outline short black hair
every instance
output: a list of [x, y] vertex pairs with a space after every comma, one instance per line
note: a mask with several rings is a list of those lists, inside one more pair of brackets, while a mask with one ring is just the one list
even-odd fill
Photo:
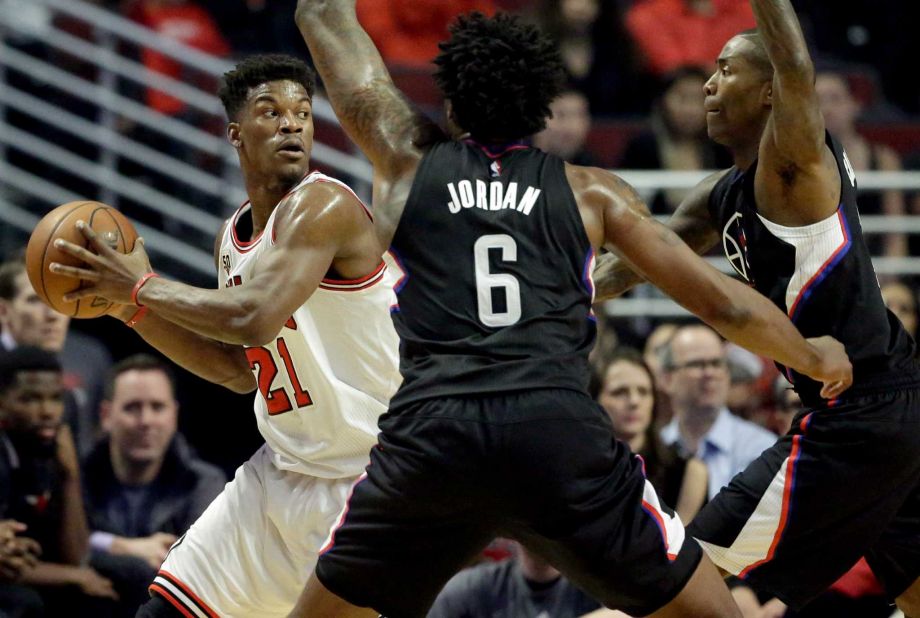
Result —
[[218, 95], [224, 106], [229, 121], [235, 120], [246, 101], [252, 88], [268, 82], [287, 80], [299, 83], [304, 87], [311, 100], [316, 90], [316, 76], [314, 70], [303, 61], [292, 56], [281, 54], [262, 54], [248, 57], [236, 65], [234, 69], [224, 74]]
[[457, 124], [475, 138], [487, 141], [527, 137], [543, 129], [550, 114], [550, 104], [561, 91], [565, 80], [565, 72], [559, 52], [552, 40], [516, 16], [501, 12], [490, 18], [478, 12], [458, 17], [450, 27], [451, 39], [439, 44], [440, 52], [433, 62], [437, 65], [435, 79], [444, 96], [451, 102]]
[[116, 379], [122, 374], [132, 370], [143, 371], [159, 371], [165, 375], [170, 385], [174, 398], [176, 391], [176, 381], [174, 372], [168, 363], [152, 355], [143, 353], [130, 356], [120, 361], [110, 368], [104, 388], [104, 399], [111, 402], [114, 396]]
[[16, 376], [20, 373], [26, 371], [52, 371], [60, 373], [62, 369], [61, 363], [55, 354], [46, 350], [32, 346], [19, 346], [11, 350], [0, 352], [0, 394], [4, 393], [16, 383]]
[[753, 28], [742, 32], [737, 35], [751, 43], [754, 47], [753, 51], [745, 55], [755, 68], [763, 74], [765, 80], [772, 80], [774, 73], [774, 68], [771, 62], [762, 37], [757, 29]]
[[9, 301], [13, 299], [19, 291], [16, 284], [16, 278], [21, 274], [26, 271], [26, 264], [24, 255], [16, 255], [0, 264], [0, 299]]

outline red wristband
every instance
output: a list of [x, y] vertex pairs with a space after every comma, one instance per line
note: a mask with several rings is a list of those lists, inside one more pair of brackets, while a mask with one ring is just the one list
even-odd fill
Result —
[[132, 329], [145, 317], [147, 313], [149, 308], [145, 306], [141, 306], [138, 310], [131, 318], [124, 323], [127, 327]]
[[136, 284], [135, 284], [131, 293], [131, 299], [133, 304], [139, 307], [143, 307], [143, 305], [138, 302], [138, 295], [141, 289], [149, 280], [161, 276], [154, 272], [148, 272], [138, 280]]

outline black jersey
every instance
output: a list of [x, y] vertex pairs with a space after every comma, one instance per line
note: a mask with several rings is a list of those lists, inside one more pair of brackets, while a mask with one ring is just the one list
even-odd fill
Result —
[[393, 312], [395, 327], [401, 339], [401, 372], [405, 380], [393, 400], [393, 407], [429, 397], [517, 391], [539, 388], [585, 389], [588, 375], [587, 356], [593, 344], [596, 326], [591, 310], [593, 287], [590, 276], [595, 258], [561, 160], [519, 143], [494, 152], [472, 141], [436, 144], [422, 159], [392, 243], [392, 251], [405, 275], [396, 288], [398, 303]]
[[[733, 167], [716, 185], [709, 199], [710, 214], [722, 233], [723, 248], [735, 271], [788, 314], [804, 337], [831, 335], [844, 344], [854, 366], [854, 384], [850, 392], [881, 389], [918, 380], [913, 362], [914, 344], [896, 317], [886, 309], [863, 237], [857, 208], [855, 175], [843, 148], [828, 133], [827, 142], [834, 155], [841, 179], [841, 204], [829, 219], [808, 226], [786, 227], [771, 222], [759, 215], [754, 196], [754, 181], [757, 161], [745, 172]], [[818, 405], [821, 384], [780, 366], [807, 405]]]

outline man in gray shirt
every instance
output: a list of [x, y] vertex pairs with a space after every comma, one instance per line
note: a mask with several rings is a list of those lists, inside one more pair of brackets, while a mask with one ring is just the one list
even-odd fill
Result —
[[576, 618], [598, 609], [600, 605], [564, 578], [557, 570], [541, 559], [518, 545], [515, 557], [500, 563], [481, 564], [460, 572], [449, 581], [437, 598], [427, 618]]
[[726, 404], [730, 382], [724, 343], [715, 331], [702, 324], [693, 324], [677, 329], [664, 349], [662, 358], [663, 388], [669, 393], [674, 414], [673, 420], [661, 430], [661, 437], [666, 444], [677, 444], [684, 456], [696, 456], [706, 464], [709, 471], [708, 495], [710, 499], [738, 473], [763, 451], [773, 445], [778, 437], [762, 427], [736, 416], [729, 411]]

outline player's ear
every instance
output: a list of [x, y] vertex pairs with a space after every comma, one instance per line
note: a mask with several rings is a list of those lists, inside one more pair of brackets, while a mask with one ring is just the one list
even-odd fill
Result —
[[761, 96], [762, 104], [766, 107], [772, 108], [773, 100], [773, 85], [772, 81], [767, 81], [769, 82], [765, 82], [761, 92]]
[[239, 148], [242, 144], [241, 135], [240, 124], [235, 122], [230, 122], [227, 127], [227, 136], [228, 140], [234, 148]]

